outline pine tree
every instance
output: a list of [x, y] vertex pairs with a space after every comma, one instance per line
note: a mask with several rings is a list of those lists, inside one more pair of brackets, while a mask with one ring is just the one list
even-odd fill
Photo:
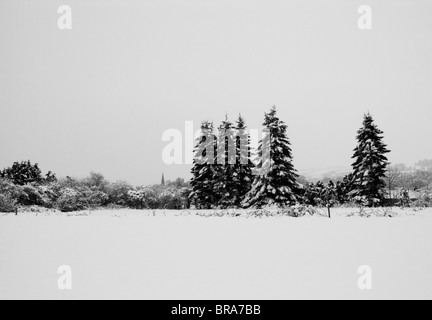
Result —
[[[189, 198], [194, 202], [197, 208], [202, 209], [211, 209], [217, 201], [214, 191], [214, 185], [213, 181], [215, 170], [215, 146], [216, 148], [213, 123], [204, 120], [201, 127], [201, 134], [197, 141], [197, 143], [194, 151], [195, 155], [191, 172], [192, 176], [191, 180], [192, 192]], [[213, 150], [213, 154], [207, 154], [206, 146], [210, 145]]]
[[350, 174], [346, 175], [343, 179], [338, 181], [336, 185], [336, 190], [338, 197], [338, 199], [340, 203], [344, 203], [348, 202], [353, 199], [352, 198], [352, 192], [354, 189], [354, 178], [353, 173], [348, 173]]
[[242, 202], [245, 198], [246, 194], [251, 190], [253, 179], [252, 170], [254, 167], [251, 157], [250, 137], [246, 130], [247, 128], [245, 121], [240, 114], [236, 124], [236, 163], [234, 167], [234, 188], [235, 198], [233, 202], [234, 206], [240, 207]]
[[[276, 116], [277, 111], [274, 106], [269, 113], [265, 115], [264, 127], [267, 129], [268, 138], [263, 139], [260, 143], [258, 151], [260, 159], [258, 167], [263, 170], [254, 180], [251, 191], [247, 194], [243, 204], [247, 207], [254, 206], [259, 208], [263, 206], [275, 204], [281, 206], [291, 205], [297, 202], [297, 196], [299, 187], [296, 181], [298, 176], [292, 162], [292, 154], [291, 145], [287, 135], [287, 125]], [[263, 159], [263, 154], [265, 157], [265, 150], [271, 150], [268, 159]]]
[[236, 135], [233, 123], [229, 122], [227, 115], [226, 118], [219, 127], [217, 149], [217, 164], [215, 167], [215, 173], [213, 178], [215, 197], [216, 195], [217, 206], [225, 209], [233, 206], [236, 199], [236, 186], [234, 181], [236, 157]]
[[384, 197], [384, 189], [386, 185], [384, 180], [386, 173], [386, 169], [388, 165], [388, 160], [385, 154], [390, 152], [387, 147], [383, 142], [382, 132], [375, 124], [372, 117], [369, 113], [364, 116], [363, 126], [358, 132], [357, 139], [359, 145], [355, 148], [353, 158], [355, 161], [352, 165], [353, 171], [354, 190], [350, 193], [357, 200], [368, 206], [374, 206], [380, 204]]
[[[41, 184], [45, 183], [45, 180], [42, 174], [42, 172], [37, 163], [33, 164], [29, 161], [24, 161], [20, 162], [16, 162], [9, 168], [0, 171], [0, 178], [6, 179], [11, 181], [17, 185], [23, 185], [32, 183]], [[50, 171], [50, 178], [53, 178], [53, 175]]]

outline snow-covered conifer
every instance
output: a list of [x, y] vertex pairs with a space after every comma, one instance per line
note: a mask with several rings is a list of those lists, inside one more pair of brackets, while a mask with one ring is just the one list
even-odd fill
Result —
[[388, 160], [385, 154], [390, 152], [387, 147], [383, 142], [383, 133], [374, 122], [372, 117], [369, 113], [364, 116], [363, 126], [358, 132], [357, 138], [358, 144], [354, 151], [353, 159], [356, 161], [352, 164], [353, 169], [354, 183], [354, 190], [350, 193], [356, 199], [366, 205], [371, 206], [379, 205], [384, 198], [385, 178], [388, 164]]
[[[298, 176], [292, 162], [292, 154], [291, 145], [287, 135], [287, 125], [276, 116], [277, 112], [274, 106], [269, 113], [265, 115], [264, 125], [268, 136], [261, 141], [258, 150], [258, 154], [261, 159], [257, 167], [262, 170], [259, 175], [254, 180], [251, 191], [247, 194], [243, 203], [247, 207], [253, 206], [258, 207], [275, 204], [281, 206], [291, 205], [297, 202], [297, 195], [299, 191], [299, 187], [296, 181]], [[270, 150], [269, 154], [265, 150]]]
[[190, 198], [197, 208], [202, 209], [211, 209], [217, 201], [214, 191], [214, 184], [213, 180], [215, 171], [215, 146], [216, 148], [213, 123], [212, 122], [204, 121], [201, 126], [201, 132], [200, 136], [197, 140], [197, 143], [194, 152], [195, 153], [192, 170], [191, 169], [192, 177], [190, 183], [192, 188], [192, 192]]

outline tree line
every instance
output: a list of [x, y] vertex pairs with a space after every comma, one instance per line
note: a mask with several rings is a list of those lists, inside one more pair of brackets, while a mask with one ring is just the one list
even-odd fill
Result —
[[51, 171], [44, 175], [37, 164], [33, 164], [29, 161], [16, 162], [9, 168], [0, 171], [0, 212], [15, 212], [25, 206], [25, 210], [36, 210], [40, 207], [59, 210], [63, 212], [79, 211], [92, 209], [105, 208], [166, 209], [181, 209], [189, 207], [188, 198], [190, 191], [189, 183], [180, 178], [174, 181], [168, 181], [162, 185], [143, 186], [135, 187], [124, 181], [109, 182], [101, 173], [91, 173], [88, 177], [81, 179], [69, 177], [58, 179]]
[[[369, 113], [364, 115], [363, 124], [357, 133], [357, 145], [354, 150], [352, 172], [341, 180], [336, 182], [330, 182], [326, 186], [319, 184], [299, 184], [299, 176], [293, 164], [293, 154], [290, 141], [287, 134], [287, 125], [278, 117], [276, 106], [264, 115], [263, 125], [270, 138], [261, 140], [258, 147], [257, 154], [259, 161], [251, 161], [254, 153], [249, 146], [247, 153], [242, 153], [239, 147], [241, 135], [232, 134], [233, 130], [239, 132], [244, 130], [246, 126], [244, 119], [240, 116], [235, 125], [227, 119], [215, 131], [213, 122], [203, 121], [201, 128], [202, 133], [196, 142], [195, 153], [191, 182], [192, 190], [190, 197], [195, 206], [202, 209], [239, 207], [248, 208], [252, 207], [261, 208], [265, 206], [274, 205], [283, 207], [298, 204], [305, 204], [316, 205], [321, 204], [330, 205], [351, 202], [366, 206], [378, 206], [384, 204], [387, 170], [389, 163], [386, 155], [390, 152], [383, 140], [383, 133], [375, 123], [373, 118]], [[219, 151], [217, 161], [210, 163], [203, 162], [208, 156], [208, 148], [203, 148], [202, 145], [211, 142], [215, 151]], [[229, 142], [237, 144], [234, 164], [230, 157], [228, 148]], [[255, 177], [252, 173], [253, 169], [262, 169], [265, 165], [269, 168]], [[220, 160], [220, 142], [226, 139], [222, 146], [225, 159]], [[265, 149], [269, 149], [269, 158], [262, 157]], [[208, 139], [210, 131], [213, 138]], [[241, 157], [247, 157], [245, 162]]]
[[[211, 121], [204, 121], [201, 126], [202, 135], [196, 140], [194, 163], [191, 171], [192, 175], [190, 182], [180, 179], [156, 185], [135, 187], [124, 181], [110, 182], [101, 173], [91, 173], [87, 178], [79, 179], [69, 177], [58, 179], [54, 173], [50, 172], [43, 174], [39, 166], [28, 161], [16, 162], [10, 167], [0, 171], [0, 212], [12, 212], [22, 207], [35, 206], [56, 209], [66, 212], [102, 208], [166, 209], [189, 209], [262, 208], [266, 206], [275, 205], [283, 208], [296, 205], [331, 207], [340, 204], [367, 206], [386, 205], [386, 197], [401, 197], [400, 205], [410, 205], [410, 194], [405, 190], [416, 190], [422, 188], [432, 189], [432, 168], [426, 168], [428, 161], [422, 161], [419, 170], [410, 170], [400, 165], [390, 166], [386, 155], [390, 152], [383, 141], [383, 133], [378, 127], [370, 114], [365, 114], [361, 128], [357, 131], [357, 144], [353, 153], [352, 172], [336, 181], [310, 183], [298, 175], [293, 163], [293, 151], [287, 133], [287, 125], [278, 117], [277, 110], [274, 106], [264, 117], [263, 125], [268, 137], [261, 140], [256, 151], [252, 149], [245, 119], [240, 115], [234, 124], [227, 117], [216, 129]], [[431, 206], [432, 202], [428, 193], [418, 201], [423, 206]], [[211, 154], [214, 158], [212, 162], [207, 162]]]

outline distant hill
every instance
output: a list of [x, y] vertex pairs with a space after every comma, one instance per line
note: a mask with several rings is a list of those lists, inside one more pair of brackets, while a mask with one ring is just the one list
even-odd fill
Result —
[[351, 168], [343, 167], [332, 167], [328, 168], [321, 168], [307, 169], [299, 170], [299, 175], [304, 176], [307, 180], [311, 182], [315, 182], [329, 178], [333, 180], [337, 180], [342, 178], [344, 177], [351, 172]]
[[432, 169], [432, 159], [428, 159], [420, 161], [415, 164], [415, 167], [421, 170], [428, 170]]

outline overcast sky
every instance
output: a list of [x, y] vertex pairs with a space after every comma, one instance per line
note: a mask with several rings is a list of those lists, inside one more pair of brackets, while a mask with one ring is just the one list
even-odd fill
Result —
[[[162, 141], [162, 133], [169, 128], [183, 129], [185, 121], [214, 120], [218, 125], [227, 111], [233, 121], [242, 112], [250, 128], [261, 128], [264, 111], [277, 104], [281, 119], [287, 122], [297, 169], [349, 167], [357, 129], [361, 126], [363, 113], [370, 111], [385, 134], [385, 141], [392, 151], [391, 162], [412, 164], [426, 158], [432, 158], [432, 0], [375, 0], [357, 1], [335, 0], [211, 0], [43, 0], [0, 0], [0, 168], [7, 167], [15, 161], [29, 159], [58, 174], [82, 177], [93, 171], [103, 172], [109, 180], [123, 179], [135, 184], [158, 183], [163, 171], [167, 178], [189, 177], [189, 166], [167, 166], [161, 161], [162, 150], [167, 143]], [[357, 25], [359, 5], [368, 4], [373, 10], [373, 30], [360, 30]], [[59, 5], [72, 6], [73, 30], [60, 31], [57, 25]]]

